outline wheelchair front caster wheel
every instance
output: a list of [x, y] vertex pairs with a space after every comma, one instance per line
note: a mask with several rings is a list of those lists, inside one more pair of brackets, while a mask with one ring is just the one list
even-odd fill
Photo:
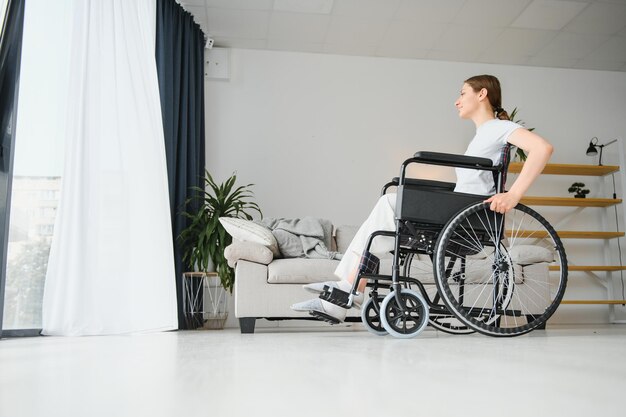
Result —
[[383, 328], [391, 335], [397, 338], [411, 338], [416, 336], [428, 325], [429, 309], [428, 305], [420, 294], [414, 291], [406, 289], [402, 289], [400, 295], [402, 305], [398, 305], [396, 294], [394, 291], [387, 295], [381, 304], [380, 315]]
[[375, 299], [373, 298], [369, 298], [366, 303], [362, 306], [361, 313], [362, 322], [366, 328], [369, 332], [379, 336], [384, 336], [388, 334], [388, 333], [383, 327], [381, 319], [381, 303], [383, 300], [383, 296], [379, 296]]

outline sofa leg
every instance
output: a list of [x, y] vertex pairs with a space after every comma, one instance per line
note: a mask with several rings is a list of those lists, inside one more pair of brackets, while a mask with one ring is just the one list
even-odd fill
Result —
[[239, 318], [239, 322], [242, 335], [243, 334], [250, 334], [254, 333], [255, 325], [256, 318], [252, 317], [248, 317], [244, 318]]

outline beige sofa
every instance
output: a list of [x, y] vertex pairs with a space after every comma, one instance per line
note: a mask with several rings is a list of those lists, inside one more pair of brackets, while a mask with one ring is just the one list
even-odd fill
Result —
[[[236, 262], [234, 291], [235, 315], [239, 320], [242, 333], [254, 333], [256, 318], [279, 319], [314, 319], [307, 313], [292, 311], [290, 307], [294, 303], [313, 298], [314, 294], [307, 292], [301, 287], [305, 284], [338, 279], [333, 273], [339, 262], [338, 260], [297, 258], [283, 259], [273, 259], [268, 265], [241, 259]], [[344, 253], [357, 230], [355, 226], [340, 226], [335, 229], [332, 239], [331, 250]], [[355, 309], [350, 309], [347, 320], [360, 320], [360, 313]]]
[[[235, 315], [239, 320], [242, 333], [254, 333], [256, 319], [263, 318], [273, 320], [296, 319], [314, 319], [308, 313], [292, 311], [289, 307], [294, 303], [315, 297], [302, 288], [303, 284], [339, 279], [333, 273], [339, 261], [335, 260], [295, 258], [287, 259], [273, 259], [269, 256], [267, 264], [240, 259], [233, 263], [235, 267], [234, 301]], [[524, 297], [535, 297], [540, 296], [549, 298], [550, 294], [543, 294], [548, 287], [535, 278], [541, 276], [548, 280], [548, 265], [550, 255], [544, 253], [538, 254], [531, 249], [512, 255], [515, 264], [517, 291]], [[423, 254], [412, 262], [410, 275], [419, 279], [424, 285], [431, 298], [436, 291], [430, 259]], [[467, 270], [468, 282], [480, 283], [486, 271], [491, 271], [491, 263], [486, 258], [468, 257]], [[355, 226], [338, 226], [333, 234], [332, 249], [344, 253], [357, 230]], [[381, 274], [390, 274], [392, 259], [390, 255], [381, 259]], [[355, 309], [350, 309], [347, 321], [360, 321], [360, 312]], [[524, 274], [532, 274], [535, 279], [523, 281]]]

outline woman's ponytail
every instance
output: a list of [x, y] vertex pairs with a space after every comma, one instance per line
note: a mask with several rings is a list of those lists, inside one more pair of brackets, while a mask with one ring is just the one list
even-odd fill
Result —
[[495, 117], [498, 119], [503, 120], [510, 120], [510, 116], [508, 114], [503, 108], [499, 107], [498, 107], [494, 109], [495, 113]]

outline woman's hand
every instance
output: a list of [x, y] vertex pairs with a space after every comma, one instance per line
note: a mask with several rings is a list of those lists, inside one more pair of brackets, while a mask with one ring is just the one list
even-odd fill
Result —
[[514, 194], [510, 192], [503, 193], [498, 193], [483, 202], [490, 203], [490, 210], [503, 214], [508, 212], [518, 204], [521, 198]]

